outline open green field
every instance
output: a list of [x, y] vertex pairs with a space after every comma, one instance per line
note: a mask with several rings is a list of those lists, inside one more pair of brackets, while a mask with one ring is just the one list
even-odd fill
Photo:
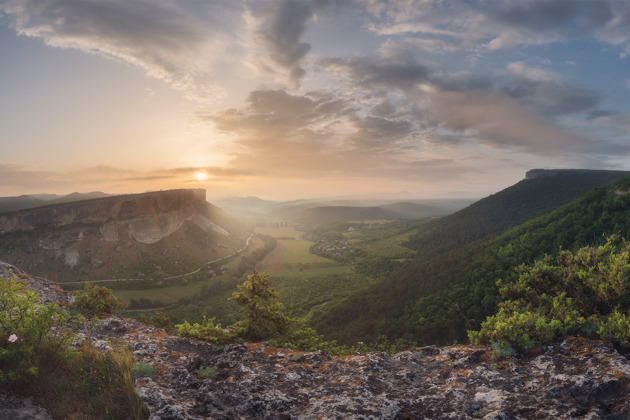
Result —
[[254, 232], [261, 234], [271, 236], [275, 238], [299, 238], [305, 233], [297, 230], [292, 227], [288, 226], [283, 226], [281, 227], [256, 227]]
[[161, 288], [141, 289], [119, 290], [114, 290], [115, 294], [120, 296], [127, 300], [134, 299], [138, 300], [142, 298], [147, 298], [153, 300], [153, 301], [158, 300], [168, 304], [176, 303], [178, 299], [199, 293], [204, 285], [209, 285], [211, 281], [201, 281], [182, 286], [180, 285]]
[[417, 226], [424, 222], [420, 221], [418, 222], [406, 222], [406, 224], [395, 223], [381, 226], [377, 229], [357, 230], [343, 233], [349, 244], [363, 251], [371, 257], [375, 257], [402, 260], [412, 258], [416, 253], [407, 247], [401, 246], [415, 233]]
[[[364, 242], [360, 242], [360, 240], [356, 240], [355, 244], [370, 256], [397, 259], [401, 259], [412, 258], [416, 253], [410, 249], [403, 246], [401, 244], [408, 240], [412, 233], [410, 232], [405, 232], [377, 240], [372, 240]], [[351, 240], [349, 244], [353, 244]]]
[[316, 270], [327, 269], [328, 273], [347, 271], [347, 268], [333, 260], [313, 254], [309, 250], [313, 242], [302, 239], [279, 239], [275, 250], [257, 266], [257, 270], [271, 275], [280, 274], [287, 276], [292, 276], [304, 274], [305, 269], [309, 271], [314, 269]]

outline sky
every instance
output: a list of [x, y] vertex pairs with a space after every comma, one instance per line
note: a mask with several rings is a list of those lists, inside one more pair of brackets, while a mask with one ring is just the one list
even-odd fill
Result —
[[520, 181], [531, 168], [630, 169], [630, 1], [422, 0], [229, 0], [0, 0], [0, 197], [26, 194], [86, 192], [130, 193], [177, 188], [206, 188], [208, 197], [249, 196], [280, 200], [348, 195], [382, 195], [421, 198], [466, 198], [487, 196]]

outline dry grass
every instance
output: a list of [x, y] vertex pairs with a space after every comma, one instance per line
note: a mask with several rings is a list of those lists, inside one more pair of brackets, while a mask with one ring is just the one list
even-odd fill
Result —
[[78, 348], [67, 353], [51, 350], [40, 349], [39, 366], [39, 374], [31, 384], [25, 385], [23, 391], [28, 394], [33, 394], [39, 403], [56, 419], [145, 419], [149, 414], [142, 408], [142, 404], [135, 390], [134, 379], [131, 371], [133, 363], [130, 351], [125, 346], [109, 352], [102, 351], [89, 344], [83, 344]]

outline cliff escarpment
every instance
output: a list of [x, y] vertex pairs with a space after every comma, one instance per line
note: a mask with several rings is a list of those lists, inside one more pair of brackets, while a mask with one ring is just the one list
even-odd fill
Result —
[[124, 226], [128, 228], [131, 234], [137, 236], [136, 241], [143, 243], [154, 243], [176, 230], [185, 220], [190, 218], [199, 210], [204, 211], [199, 204], [205, 201], [205, 190], [174, 190], [131, 195], [117, 196], [71, 203], [47, 206], [0, 215], [0, 234], [21, 231], [31, 231], [39, 228], [62, 227], [74, 224], [89, 224], [98, 223], [103, 224], [103, 230], [110, 232], [108, 236], [110, 240], [117, 240], [116, 232], [112, 237], [113, 227]]
[[[87, 335], [95, 345], [107, 351], [117, 344], [127, 345], [133, 352], [134, 363], [145, 363], [155, 368], [155, 374], [136, 378], [136, 388], [152, 420], [215, 419], [339, 419], [343, 418], [362, 419], [536, 419], [559, 418], [630, 419], [630, 361], [605, 342], [578, 337], [569, 337], [524, 356], [500, 359], [488, 347], [464, 345], [441, 347], [432, 346], [416, 348], [391, 356], [384, 353], [371, 353], [337, 357], [321, 352], [302, 352], [274, 347], [266, 343], [245, 343], [220, 346], [168, 334], [163, 330], [128, 319], [112, 316], [101, 320]], [[0, 275], [16, 274], [46, 300], [65, 302], [62, 291], [46, 280], [31, 277], [10, 266], [0, 263]], [[213, 371], [213, 376], [200, 374], [204, 370]]]
[[19, 265], [32, 272], [48, 276], [59, 281], [82, 280], [87, 274], [92, 279], [162, 277], [184, 273], [200, 266], [206, 262], [229, 254], [242, 246], [245, 234], [239, 224], [216, 207], [206, 201], [205, 189], [182, 189], [109, 197], [47, 206], [0, 215], [0, 258]]

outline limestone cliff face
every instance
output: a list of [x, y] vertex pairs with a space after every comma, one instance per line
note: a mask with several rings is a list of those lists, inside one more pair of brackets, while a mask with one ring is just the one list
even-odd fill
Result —
[[552, 177], [564, 172], [568, 172], [565, 170], [553, 169], [533, 169], [526, 172], [526, 176], [525, 179], [534, 179], [544, 177]]
[[[228, 254], [241, 247], [244, 241], [242, 230], [236, 222], [216, 207], [206, 201], [206, 191], [201, 189], [181, 189], [130, 195], [115, 196], [48, 206], [0, 215], [0, 258], [19, 265], [36, 274], [48, 275], [55, 279], [81, 280], [78, 275], [90, 275], [92, 279], [107, 278], [135, 278], [152, 275], [152, 271], [173, 275], [193, 270], [206, 262]], [[149, 267], [141, 261], [155, 261]], [[40, 267], [48, 271], [40, 273]]]
[[[499, 360], [488, 347], [463, 345], [444, 347], [431, 346], [412, 349], [392, 356], [382, 353], [373, 353], [339, 357], [319, 352], [302, 352], [273, 347], [265, 343], [248, 343], [220, 346], [170, 335], [163, 330], [118, 317], [100, 319], [100, 326], [90, 333], [96, 345], [106, 349], [114, 342], [125, 343], [132, 350], [135, 362], [146, 362], [159, 369], [156, 376], [136, 379], [136, 387], [153, 420], [214, 419], [375, 419], [554, 419], [559, 418], [610, 419], [630, 419], [630, 361], [605, 342], [577, 337], [570, 337], [541, 349], [536, 354]], [[64, 302], [63, 291], [54, 289], [45, 279], [21, 277], [48, 300]], [[213, 379], [201, 377], [198, 370], [209, 367], [217, 374]], [[0, 263], [0, 273], [17, 269]]]
[[173, 190], [131, 195], [117, 196], [37, 208], [8, 214], [0, 215], [0, 234], [18, 231], [30, 231], [44, 227], [60, 227], [75, 224], [102, 224], [101, 229], [108, 240], [117, 240], [119, 228], [127, 228], [132, 238], [141, 243], [154, 243], [174, 232], [187, 220], [203, 209], [206, 198], [205, 190], [195, 189], [193, 190]]

